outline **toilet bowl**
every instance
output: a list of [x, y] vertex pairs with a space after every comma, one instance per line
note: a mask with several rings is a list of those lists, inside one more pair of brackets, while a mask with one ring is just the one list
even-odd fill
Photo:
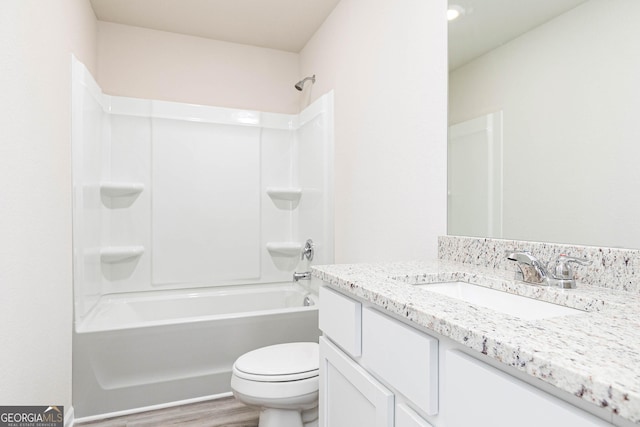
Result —
[[318, 386], [319, 356], [317, 343], [299, 342], [269, 346], [252, 351], [239, 357], [233, 365], [231, 387], [236, 399], [248, 405], [260, 408], [259, 427], [317, 427], [318, 401]]

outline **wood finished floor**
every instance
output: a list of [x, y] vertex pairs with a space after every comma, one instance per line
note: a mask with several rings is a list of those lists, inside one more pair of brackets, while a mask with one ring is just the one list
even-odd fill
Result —
[[173, 407], [117, 417], [96, 421], [77, 423], [73, 424], [78, 427], [198, 427], [258, 427], [259, 410], [248, 407], [239, 402], [233, 397], [225, 398]]

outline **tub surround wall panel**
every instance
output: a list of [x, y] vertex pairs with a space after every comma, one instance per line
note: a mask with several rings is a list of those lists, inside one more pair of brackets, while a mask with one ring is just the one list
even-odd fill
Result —
[[116, 292], [123, 289], [141, 290], [144, 283], [148, 283], [151, 266], [151, 231], [148, 214], [151, 210], [152, 195], [151, 188], [151, 159], [152, 143], [151, 118], [134, 114], [150, 110], [150, 104], [145, 102], [132, 102], [129, 115], [114, 105], [116, 98], [111, 98], [111, 111], [119, 112], [107, 115], [110, 122], [110, 137], [108, 141], [108, 151], [103, 158], [109, 164], [105, 166], [105, 174], [111, 182], [127, 187], [141, 186], [142, 191], [102, 197], [102, 208], [109, 221], [103, 231], [102, 244], [113, 247], [141, 246], [145, 251], [139, 256], [107, 265], [103, 264], [96, 266], [103, 269], [102, 292]]
[[306, 239], [311, 238], [319, 245], [319, 259], [324, 263], [333, 262], [333, 245], [331, 172], [333, 97], [329, 93], [299, 115], [271, 113], [103, 95], [98, 85], [82, 64], [74, 63], [74, 96], [79, 100], [74, 105], [74, 186], [75, 190], [74, 219], [76, 322], [88, 313], [101, 295], [159, 289], [174, 289], [239, 284], [290, 281], [294, 269], [309, 270], [308, 264], [300, 263], [300, 251]]
[[[294, 154], [297, 161], [293, 162], [293, 180], [295, 188], [304, 188], [304, 192], [299, 201], [296, 209], [299, 213], [294, 219], [295, 240], [303, 242], [311, 237], [315, 243], [315, 252], [312, 264], [316, 265], [331, 262], [334, 258], [333, 196], [334, 192], [333, 175], [334, 156], [333, 143], [333, 115], [329, 113], [333, 104], [333, 91], [306, 108], [300, 115]], [[309, 261], [305, 259], [299, 266], [300, 271], [309, 271], [310, 265]]]
[[261, 270], [264, 280], [281, 277], [281, 269], [292, 269], [298, 264], [299, 256], [294, 257], [273, 255], [265, 248], [274, 242], [296, 242], [293, 230], [296, 212], [292, 207], [291, 202], [275, 200], [267, 193], [269, 188], [291, 188], [293, 180], [293, 166], [291, 160], [294, 156], [295, 130], [289, 129], [263, 128], [261, 136], [261, 225]]
[[[72, 102], [73, 140], [93, 141], [93, 143], [80, 146], [74, 144], [72, 151], [73, 204], [80, 207], [85, 215], [73, 217], [73, 240], [74, 256], [81, 255], [85, 262], [73, 262], [74, 294], [82, 297], [74, 299], [76, 312], [85, 313], [96, 303], [101, 293], [102, 274], [100, 267], [100, 244], [106, 234], [105, 229], [110, 224], [101, 208], [102, 204], [100, 188], [100, 182], [108, 171], [101, 160], [109, 157], [109, 119], [104, 111], [106, 107], [99, 87], [78, 61], [74, 60], [72, 64]], [[78, 238], [85, 235], [83, 239]]]
[[577, 281], [595, 286], [618, 290], [628, 291], [636, 293], [640, 292], [640, 250], [560, 244], [550, 243], [454, 236], [439, 236], [438, 241], [440, 259], [463, 263], [493, 269], [517, 272], [516, 264], [506, 259], [505, 251], [520, 250], [527, 250], [546, 264], [561, 254], [589, 259], [593, 262], [591, 266], [575, 266], [573, 270]]
[[199, 284], [235, 280], [260, 280], [260, 128], [160, 119], [153, 119], [152, 183], [153, 197], [151, 212], [152, 232], [152, 282], [154, 286], [176, 284]]

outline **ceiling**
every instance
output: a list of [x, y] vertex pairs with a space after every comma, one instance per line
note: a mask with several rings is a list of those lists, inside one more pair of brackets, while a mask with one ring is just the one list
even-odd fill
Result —
[[[90, 0], [98, 20], [182, 34], [287, 51], [297, 53], [301, 50], [335, 7], [340, 0]], [[575, 7], [587, 0], [449, 0], [449, 5], [460, 5], [465, 11], [462, 17], [449, 23], [449, 68], [454, 69]]]
[[584, 0], [449, 0], [449, 5], [457, 5], [462, 7], [465, 12], [461, 17], [449, 23], [449, 69], [452, 70], [546, 22], [586, 1]]
[[301, 50], [335, 7], [340, 0], [90, 0], [94, 11], [98, 20], [231, 42], [281, 50], [297, 53]]

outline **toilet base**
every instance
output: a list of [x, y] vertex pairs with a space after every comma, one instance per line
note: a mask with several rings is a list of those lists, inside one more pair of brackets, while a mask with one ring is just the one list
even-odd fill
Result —
[[258, 427], [303, 427], [302, 418], [300, 411], [292, 410], [269, 408], [262, 408], [260, 412], [259, 423]]
[[258, 427], [316, 427], [318, 424], [317, 411], [317, 407], [302, 412], [297, 410], [288, 409], [262, 408], [260, 412], [259, 423]]
[[317, 405], [315, 407], [302, 411], [302, 421], [304, 427], [318, 427], [318, 415], [319, 409]]
[[260, 408], [260, 415], [258, 427], [318, 427], [318, 391], [304, 395], [286, 399], [276, 399], [258, 398], [240, 393], [234, 389], [233, 394], [238, 400], [246, 405]]

